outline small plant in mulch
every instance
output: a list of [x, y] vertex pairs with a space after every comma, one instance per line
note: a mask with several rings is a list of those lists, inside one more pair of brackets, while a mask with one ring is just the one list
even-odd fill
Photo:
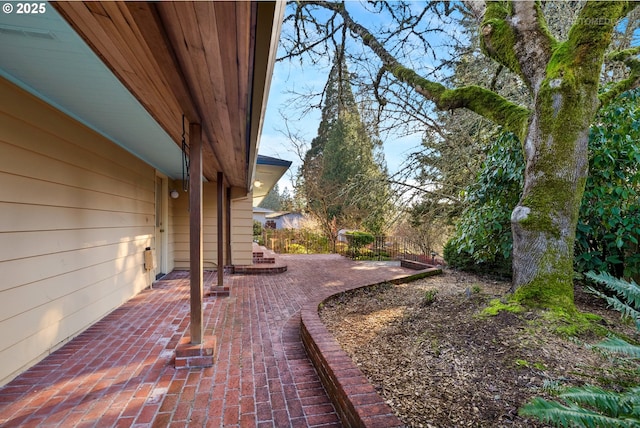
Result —
[[429, 289], [431, 290], [426, 290], [422, 299], [421, 304], [422, 307], [430, 306], [432, 304], [436, 301], [436, 297], [438, 292], [436, 289]]

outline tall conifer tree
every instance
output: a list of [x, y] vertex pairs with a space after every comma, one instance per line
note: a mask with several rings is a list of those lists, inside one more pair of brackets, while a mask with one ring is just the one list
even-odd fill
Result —
[[301, 168], [302, 190], [306, 198], [308, 211], [317, 218], [325, 233], [334, 240], [337, 236], [337, 231], [342, 228], [363, 228], [374, 233], [382, 233], [389, 192], [386, 169], [377, 153], [381, 145], [380, 141], [372, 137], [362, 121], [352, 89], [344, 56], [339, 52], [336, 56], [327, 81], [321, 119], [317, 135], [312, 141]]

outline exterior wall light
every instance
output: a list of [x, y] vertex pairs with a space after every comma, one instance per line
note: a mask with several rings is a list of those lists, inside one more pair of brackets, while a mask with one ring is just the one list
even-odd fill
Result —
[[179, 192], [177, 190], [173, 189], [170, 193], [170, 197], [173, 199], [177, 199], [179, 196]]

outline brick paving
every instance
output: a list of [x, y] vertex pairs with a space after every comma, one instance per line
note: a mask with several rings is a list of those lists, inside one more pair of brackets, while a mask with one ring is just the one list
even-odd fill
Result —
[[[231, 289], [230, 297], [208, 297], [204, 302], [205, 335], [216, 335], [217, 343], [213, 367], [198, 369], [175, 369], [172, 360], [177, 343], [188, 330], [189, 316], [188, 277], [187, 272], [174, 272], [117, 309], [45, 359], [0, 389], [0, 427], [57, 427], [339, 427], [340, 423], [334, 408], [302, 346], [300, 335], [300, 309], [305, 303], [332, 294], [332, 290], [341, 290], [411, 275], [412, 270], [382, 263], [354, 262], [336, 255], [294, 255], [278, 257], [288, 266], [288, 272], [272, 275], [231, 275], [224, 277]], [[205, 287], [215, 280], [214, 273], [206, 273]]]

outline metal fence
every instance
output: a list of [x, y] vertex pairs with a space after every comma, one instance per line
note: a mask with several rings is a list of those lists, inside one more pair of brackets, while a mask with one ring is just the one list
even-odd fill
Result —
[[388, 236], [375, 236], [372, 243], [362, 246], [352, 245], [344, 236], [340, 236], [334, 241], [318, 233], [302, 229], [265, 229], [259, 239], [260, 244], [277, 253], [284, 254], [320, 254], [335, 253], [358, 260], [398, 260], [405, 259], [421, 261], [426, 263], [434, 261], [436, 254], [429, 249], [424, 247], [424, 243], [417, 240], [404, 237]]

